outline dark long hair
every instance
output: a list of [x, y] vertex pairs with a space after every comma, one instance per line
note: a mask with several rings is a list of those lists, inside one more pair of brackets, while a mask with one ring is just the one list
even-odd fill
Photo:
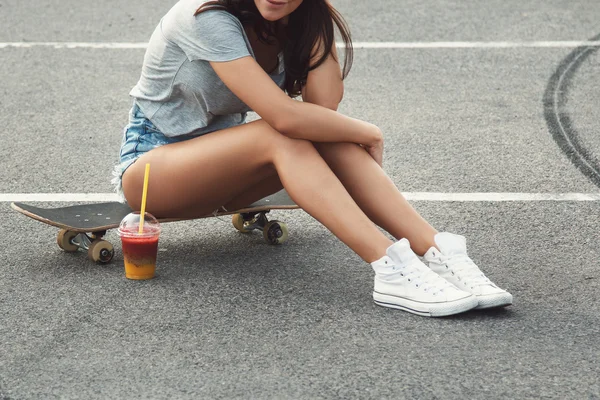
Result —
[[[345, 21], [339, 12], [326, 0], [303, 0], [302, 4], [293, 12], [289, 16], [288, 25], [284, 27], [285, 41], [283, 50], [286, 75], [284, 87], [289, 96], [294, 97], [299, 95], [310, 71], [321, 65], [331, 53], [334, 42], [334, 22], [345, 45], [345, 53], [342, 78], [346, 77], [351, 69], [353, 58], [353, 51], [350, 31]], [[214, 0], [205, 3], [196, 11], [195, 15], [208, 10], [219, 9], [225, 10], [239, 19], [243, 25], [253, 26], [259, 40], [271, 45], [277, 37], [281, 28], [279, 24], [270, 22], [262, 18], [253, 0]], [[322, 51], [316, 54], [317, 44]]]

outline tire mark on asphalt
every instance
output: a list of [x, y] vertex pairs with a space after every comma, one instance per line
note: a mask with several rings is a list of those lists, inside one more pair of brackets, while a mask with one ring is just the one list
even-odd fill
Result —
[[0, 400], [12, 400], [8, 396], [4, 394], [2, 387], [0, 385]]
[[[548, 128], [553, 138], [562, 151], [577, 168], [597, 186], [600, 187], [600, 162], [581, 142], [578, 133], [574, 127], [572, 120], [566, 108], [569, 90], [574, 76], [579, 68], [589, 56], [598, 51], [599, 47], [585, 45], [576, 48], [561, 62], [549, 81], [543, 97], [544, 113]], [[590, 40], [595, 41], [600, 39], [600, 34]]]

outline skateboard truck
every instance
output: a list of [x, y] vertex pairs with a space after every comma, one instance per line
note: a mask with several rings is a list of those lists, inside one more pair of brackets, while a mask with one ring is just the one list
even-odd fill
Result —
[[100, 231], [92, 233], [89, 235], [86, 233], [70, 231], [65, 229], [61, 229], [58, 234], [57, 239], [57, 243], [60, 248], [67, 252], [75, 252], [81, 249], [87, 251], [89, 258], [95, 262], [98, 262], [103, 264], [108, 263], [111, 261], [114, 255], [114, 249], [112, 244], [102, 238], [106, 233], [106, 231]]
[[240, 232], [245, 233], [249, 233], [255, 230], [262, 230], [264, 239], [270, 244], [281, 244], [288, 239], [288, 229], [286, 224], [280, 221], [275, 220], [269, 221], [265, 215], [270, 211], [265, 211], [257, 213], [246, 213], [234, 214], [232, 217], [232, 222], [235, 228]]

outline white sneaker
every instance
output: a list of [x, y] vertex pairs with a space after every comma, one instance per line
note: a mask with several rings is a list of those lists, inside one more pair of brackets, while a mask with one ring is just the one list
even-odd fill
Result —
[[431, 269], [445, 279], [460, 289], [473, 294], [477, 297], [478, 301], [477, 309], [481, 309], [507, 306], [512, 304], [513, 298], [511, 294], [491, 282], [470, 258], [467, 254], [466, 245], [466, 239], [462, 236], [446, 232], [436, 234], [434, 239], [439, 250], [434, 247], [430, 248], [423, 257]]
[[460, 290], [426, 267], [412, 250], [407, 239], [402, 239], [387, 249], [387, 255], [371, 264], [375, 272], [373, 299], [377, 305], [404, 310], [418, 315], [436, 317], [457, 314], [475, 308], [478, 304], [477, 299], [471, 294]]

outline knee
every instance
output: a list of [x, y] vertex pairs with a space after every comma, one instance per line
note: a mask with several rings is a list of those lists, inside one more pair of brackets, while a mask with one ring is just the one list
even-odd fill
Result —
[[290, 138], [281, 134], [281, 137], [274, 143], [272, 155], [273, 157], [272, 161], [274, 165], [277, 165], [285, 160], [291, 160], [312, 159], [315, 157], [320, 157], [318, 152], [312, 142], [307, 140]]

